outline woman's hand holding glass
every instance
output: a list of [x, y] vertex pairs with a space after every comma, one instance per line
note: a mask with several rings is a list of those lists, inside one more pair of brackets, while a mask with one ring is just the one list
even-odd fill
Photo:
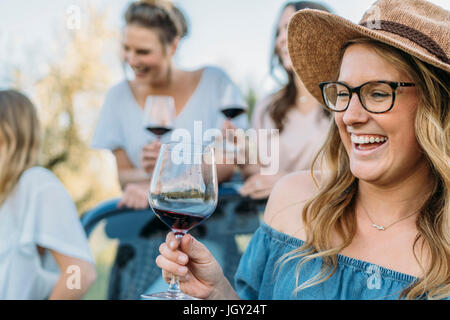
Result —
[[[156, 260], [156, 264], [162, 269], [162, 276], [168, 283], [173, 275], [179, 276], [180, 284], [180, 289], [187, 294], [202, 299], [232, 299], [238, 297], [233, 295], [233, 291], [231, 286], [225, 277], [221, 268], [210, 252], [204, 245], [189, 234], [182, 237], [179, 242], [172, 231], [167, 236], [165, 242], [159, 247], [160, 253]], [[226, 298], [227, 292], [230, 292]]]
[[141, 165], [144, 171], [149, 174], [153, 172], [159, 153], [161, 146], [161, 142], [158, 140], [156, 140], [144, 146], [141, 152]]
[[[182, 238], [187, 232], [209, 217], [216, 209], [218, 198], [218, 189], [216, 165], [213, 149], [209, 146], [180, 143], [171, 143], [162, 145], [151, 181], [149, 191], [149, 203], [156, 216], [174, 232], [172, 242]], [[171, 280], [168, 291], [141, 295], [147, 299], [165, 299], [190, 300], [195, 298], [180, 291], [179, 280], [175, 271], [182, 272], [178, 269], [170, 270], [174, 276]], [[171, 244], [172, 248], [177, 244]]]
[[243, 196], [247, 196], [256, 199], [263, 199], [268, 198], [272, 190], [275, 185], [280, 179], [284, 174], [280, 173], [271, 175], [265, 175], [258, 173], [257, 174], [250, 176], [245, 182], [243, 186], [239, 189], [239, 193]]
[[149, 207], [148, 201], [147, 186], [145, 182], [145, 184], [133, 183], [129, 183], [125, 188], [122, 198], [118, 204], [119, 209], [120, 208], [124, 207], [136, 209], [145, 209]]
[[[230, 155], [233, 157], [233, 164], [243, 164], [247, 163], [248, 153], [249, 152], [248, 147], [247, 138], [243, 130], [239, 130], [235, 127], [230, 119], [226, 119], [223, 123], [221, 128], [222, 134], [222, 139], [221, 144], [225, 143], [225, 149], [224, 159], [228, 159]], [[220, 147], [218, 151], [223, 151]], [[227, 153], [228, 150], [231, 153]]]

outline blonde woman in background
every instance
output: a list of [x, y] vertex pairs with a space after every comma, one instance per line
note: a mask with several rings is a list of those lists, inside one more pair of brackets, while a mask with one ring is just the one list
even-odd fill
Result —
[[[185, 70], [176, 65], [173, 58], [178, 49], [180, 41], [188, 32], [186, 20], [180, 10], [169, 1], [146, 0], [132, 2], [128, 7], [125, 14], [125, 27], [123, 31], [122, 56], [124, 63], [130, 66], [135, 76], [133, 80], [122, 80], [108, 91], [103, 105], [92, 141], [92, 147], [111, 150], [116, 158], [119, 181], [125, 193], [119, 205], [138, 209], [148, 207], [148, 185], [162, 143], [171, 142], [171, 134], [162, 136], [160, 141], [145, 131], [142, 123], [146, 98], [152, 95], [173, 96], [175, 105], [176, 115], [173, 125], [174, 129], [186, 129], [194, 143], [194, 126], [196, 121], [201, 123], [203, 132], [209, 129], [220, 128], [224, 120], [220, 113], [221, 99], [227, 88], [231, 88], [237, 103], [242, 100], [239, 89], [224, 71], [214, 66], [206, 66], [196, 70]], [[217, 166], [219, 182], [228, 180], [233, 174], [235, 166], [223, 164]], [[236, 119], [235, 125], [245, 129], [248, 121], [245, 114]]]
[[170, 232], [156, 261], [168, 282], [171, 273], [181, 278], [181, 290], [187, 294], [207, 299], [449, 299], [450, 295], [450, 158], [449, 141], [450, 125], [449, 102], [450, 64], [450, 15], [448, 11], [426, 1], [410, 0], [379, 0], [364, 16], [358, 25], [335, 15], [320, 11], [306, 9], [296, 13], [290, 21], [288, 35], [289, 51], [294, 67], [308, 90], [318, 99], [324, 98], [324, 104], [334, 113], [334, 121], [317, 160], [321, 165], [321, 175], [312, 176], [308, 172], [288, 175], [278, 182], [270, 196], [262, 225], [256, 232], [241, 260], [236, 276], [236, 293], [226, 280], [220, 267], [205, 247], [191, 236], [184, 236], [179, 246]]
[[40, 132], [35, 108], [27, 97], [14, 90], [0, 91], [0, 299], [80, 299], [96, 279], [96, 272], [92, 255], [83, 229], [79, 221], [76, 208], [65, 188], [51, 172], [41, 167], [36, 166]]

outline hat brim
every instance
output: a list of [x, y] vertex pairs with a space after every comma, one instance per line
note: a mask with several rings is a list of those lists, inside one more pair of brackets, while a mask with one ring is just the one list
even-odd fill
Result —
[[288, 29], [288, 49], [294, 69], [310, 93], [319, 101], [324, 102], [318, 84], [323, 81], [336, 80], [340, 62], [341, 48], [348, 41], [360, 38], [370, 38], [390, 45], [408, 53], [423, 61], [442, 69], [450, 73], [450, 65], [443, 62], [430, 53], [426, 49], [403, 37], [389, 32], [371, 29], [355, 24], [348, 20], [330, 13], [313, 9], [305, 9], [299, 11], [291, 18]]

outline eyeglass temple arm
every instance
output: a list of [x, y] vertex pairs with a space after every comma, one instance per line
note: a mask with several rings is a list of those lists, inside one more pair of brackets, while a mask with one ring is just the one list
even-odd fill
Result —
[[397, 86], [404, 87], [408, 87], [415, 86], [415, 83], [401, 82], [396, 83], [399, 85]]

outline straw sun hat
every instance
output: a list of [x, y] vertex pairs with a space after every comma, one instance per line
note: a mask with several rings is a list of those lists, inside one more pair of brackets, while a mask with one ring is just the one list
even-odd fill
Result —
[[359, 24], [355, 24], [343, 18], [323, 11], [308, 9], [298, 11], [291, 19], [288, 29], [288, 47], [291, 59], [295, 70], [302, 80], [306, 87], [315, 97], [319, 101], [323, 101], [318, 82], [333, 80], [339, 67], [341, 47], [349, 40], [360, 38], [371, 38], [393, 46], [418, 58], [423, 61], [446, 71], [450, 73], [450, 12], [438, 6], [423, 0], [378, 0], [365, 13]]

